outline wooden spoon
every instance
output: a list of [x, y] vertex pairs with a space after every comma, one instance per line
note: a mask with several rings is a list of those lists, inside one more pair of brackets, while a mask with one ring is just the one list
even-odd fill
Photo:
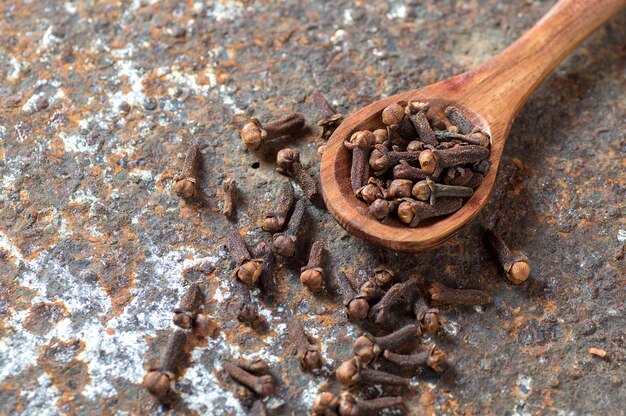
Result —
[[[376, 102], [351, 115], [336, 130], [325, 147], [321, 162], [321, 184], [326, 205], [341, 226], [356, 236], [395, 250], [417, 252], [429, 250], [444, 242], [475, 218], [486, 203], [493, 187], [506, 138], [517, 113], [540, 84], [569, 53], [589, 35], [626, 5], [626, 0], [561, 0], [534, 26], [512, 45], [477, 68], [447, 80], [419, 89], [399, 94]], [[492, 143], [490, 156], [491, 168], [471, 198], [456, 213], [426, 222], [413, 229], [399, 222], [382, 223], [368, 215], [368, 206], [353, 195], [350, 179], [351, 153], [343, 144], [354, 132], [365, 129], [372, 130], [382, 127], [381, 112], [387, 105], [414, 100], [430, 102], [430, 114], [439, 114], [449, 105], [454, 105], [463, 111], [473, 123], [490, 134]]]

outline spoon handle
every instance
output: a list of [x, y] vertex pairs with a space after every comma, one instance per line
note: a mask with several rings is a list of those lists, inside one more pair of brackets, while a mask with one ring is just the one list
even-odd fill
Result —
[[491, 121], [495, 119], [512, 121], [519, 110], [525, 103], [533, 92], [564, 58], [595, 30], [626, 6], [626, 0], [559, 0], [548, 13], [527, 32], [507, 48], [474, 70], [448, 81], [452, 83], [466, 82], [466, 88], [472, 91], [473, 98], [464, 102], [464, 96], [459, 96], [459, 101]]

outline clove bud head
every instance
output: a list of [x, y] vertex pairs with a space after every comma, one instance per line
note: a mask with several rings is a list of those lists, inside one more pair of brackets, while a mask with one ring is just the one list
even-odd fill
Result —
[[236, 270], [236, 274], [239, 279], [246, 284], [249, 285], [256, 283], [262, 271], [262, 265], [263, 261], [259, 259], [253, 259], [251, 260], [244, 260], [240, 266]]
[[419, 158], [420, 166], [424, 173], [428, 175], [432, 174], [436, 171], [437, 167], [437, 160], [435, 154], [431, 150], [427, 149], [420, 153]]
[[315, 369], [321, 367], [321, 357], [318, 350], [314, 349], [308, 349], [303, 354], [300, 359], [300, 364], [302, 369], [309, 370]]
[[342, 384], [346, 386], [350, 386], [358, 382], [359, 378], [359, 364], [355, 358], [353, 358], [343, 362], [336, 370], [336, 377]]
[[171, 379], [170, 375], [164, 372], [156, 370], [152, 370], [144, 376], [143, 383], [144, 387], [154, 396], [160, 398], [166, 396], [170, 389], [170, 385]]
[[275, 392], [274, 380], [271, 375], [265, 375], [258, 377], [257, 382], [254, 386], [254, 392], [263, 397], [271, 396]]
[[281, 234], [273, 234], [272, 249], [275, 253], [285, 257], [290, 257], [294, 256], [296, 247], [296, 240], [293, 236]]
[[339, 404], [339, 398], [333, 394], [329, 392], [322, 392], [317, 395], [314, 400], [313, 405], [313, 410], [316, 415], [329, 415], [336, 414]]
[[188, 329], [192, 327], [193, 321], [192, 317], [182, 311], [175, 311], [173, 317], [173, 323], [177, 326], [184, 329]]
[[365, 319], [368, 315], [370, 307], [366, 299], [361, 297], [357, 297], [349, 301], [347, 305], [348, 313], [348, 317], [354, 319]]
[[509, 281], [513, 284], [520, 284], [527, 280], [530, 274], [530, 266], [528, 260], [523, 258], [514, 262], [506, 272], [506, 276]]
[[240, 131], [240, 134], [243, 141], [247, 148], [254, 150], [257, 150], [260, 146], [262, 142], [267, 136], [267, 132], [261, 128], [261, 125], [257, 118], [252, 118], [250, 122], [245, 125]]
[[313, 268], [302, 271], [300, 278], [302, 284], [312, 291], [317, 291], [321, 289], [323, 283], [323, 279], [322, 268], [318, 267]]
[[176, 180], [174, 184], [174, 190], [176, 194], [184, 198], [191, 198], [195, 193], [195, 185], [196, 179], [191, 177], [187, 177], [189, 178], [184, 178]]
[[213, 336], [217, 330], [217, 323], [212, 319], [205, 313], [199, 313], [196, 317], [193, 323], [193, 329], [196, 334], [203, 337]]
[[353, 351], [355, 355], [361, 359], [363, 363], [368, 364], [372, 362], [380, 352], [380, 348], [374, 343], [370, 337], [363, 335], [356, 339], [353, 345]]

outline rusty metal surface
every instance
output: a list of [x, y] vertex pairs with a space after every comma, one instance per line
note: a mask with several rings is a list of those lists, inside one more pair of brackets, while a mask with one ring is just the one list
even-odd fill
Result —
[[[273, 157], [287, 143], [297, 146], [311, 172], [318, 170], [316, 112], [307, 96], [319, 88], [345, 115], [378, 98], [448, 78], [480, 63], [510, 43], [550, 8], [552, 1], [520, 1], [258, 2], [59, 2], [44, 0], [37, 2], [0, 1], [0, 414], [246, 414], [246, 408], [236, 397], [238, 389], [219, 369], [222, 358], [265, 357], [278, 381], [278, 393], [267, 402], [273, 415], [305, 414], [319, 389], [340, 390], [331, 370], [351, 353], [351, 342], [365, 327], [347, 322], [340, 299], [332, 288], [315, 297], [301, 287], [298, 277], [312, 239], [323, 239], [329, 250], [328, 274], [377, 266], [377, 249], [346, 234], [319, 204], [307, 207], [307, 233], [296, 259], [280, 266], [280, 293], [273, 299], [254, 293], [265, 323], [254, 331], [235, 320], [230, 261], [222, 239], [229, 223], [218, 211], [222, 180], [231, 175], [242, 189], [237, 219], [251, 248], [269, 236], [261, 231], [262, 211], [270, 207], [284, 178], [274, 171]], [[493, 304], [483, 308], [446, 309], [445, 333], [434, 338], [450, 358], [450, 368], [440, 376], [426, 370], [414, 374], [412, 388], [404, 392], [408, 414], [624, 414], [626, 222], [626, 13], [621, 13], [584, 43], [536, 92], [513, 126], [491, 202], [478, 220], [441, 248], [421, 255], [389, 253], [398, 276], [417, 275], [458, 287], [482, 288], [494, 296]], [[203, 282], [210, 299], [206, 308], [219, 319], [220, 333], [213, 339], [192, 341], [185, 372], [176, 384], [182, 400], [170, 410], [161, 406], [141, 387], [141, 378], [163, 349], [171, 329], [171, 313], [191, 281]], [[303, 111], [311, 128], [295, 140], [282, 140], [255, 153], [244, 150], [236, 130], [252, 115], [264, 120], [291, 110]], [[479, 225], [498, 218], [498, 228], [513, 247], [527, 252], [533, 267], [531, 279], [519, 287], [509, 286], [480, 238]], [[200, 182], [207, 204], [185, 204], [172, 193], [172, 178], [181, 166], [186, 142], [197, 140], [203, 153]], [[286, 323], [297, 318], [321, 342], [325, 368], [313, 375], [301, 372], [289, 341]], [[588, 354], [590, 346], [607, 350], [607, 360]]]

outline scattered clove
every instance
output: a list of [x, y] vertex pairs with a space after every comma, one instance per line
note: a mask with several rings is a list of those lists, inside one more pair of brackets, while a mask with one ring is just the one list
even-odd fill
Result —
[[231, 362], [223, 362], [222, 365], [224, 369], [234, 380], [247, 387], [259, 396], [262, 397], [266, 397], [271, 395], [275, 392], [274, 378], [270, 375], [265, 375], [257, 376], [245, 370]]
[[190, 198], [194, 196], [196, 190], [195, 188], [197, 179], [196, 172], [196, 167], [200, 151], [196, 144], [191, 144], [187, 150], [182, 170], [181, 170], [180, 174], [175, 176], [174, 192], [183, 198]]
[[413, 311], [420, 326], [421, 333], [432, 334], [436, 333], [442, 324], [439, 309], [429, 307], [422, 296], [416, 296], [416, 299], [413, 305]]
[[264, 403], [261, 399], [256, 399], [253, 404], [250, 410], [250, 416], [269, 416], [269, 413]]
[[359, 357], [362, 363], [367, 365], [374, 361], [375, 358], [385, 350], [395, 350], [403, 346], [408, 342], [416, 338], [420, 333], [419, 327], [413, 324], [410, 324], [386, 336], [374, 337], [368, 334], [360, 336], [353, 344], [353, 349], [355, 356]]
[[282, 233], [277, 233], [272, 236], [272, 251], [277, 254], [286, 257], [290, 257], [294, 256], [299, 233], [305, 210], [305, 204], [303, 200], [298, 200], [288, 224], [287, 230]]
[[345, 393], [342, 397], [339, 403], [339, 416], [370, 416], [384, 410], [403, 406], [403, 401], [402, 397], [396, 396], [385, 396], [367, 400], [356, 400], [350, 393]]
[[349, 319], [363, 319], [368, 316], [369, 308], [369, 304], [367, 300], [362, 297], [358, 297], [356, 292], [349, 282], [347, 277], [344, 272], [339, 272], [336, 281], [343, 296], [345, 306], [347, 311], [347, 315]]
[[267, 374], [269, 370], [269, 366], [265, 360], [261, 358], [257, 358], [251, 361], [239, 360], [232, 362], [248, 372], [258, 376], [258, 375], [262, 375]]
[[502, 238], [491, 229], [485, 229], [485, 232], [487, 239], [493, 250], [497, 255], [498, 259], [504, 270], [508, 281], [515, 285], [520, 284], [527, 280], [530, 274], [530, 265], [527, 257], [522, 254], [514, 255]]
[[339, 403], [339, 399], [333, 394], [329, 392], [322, 392], [317, 394], [314, 400], [313, 405], [313, 410], [315, 415], [324, 416], [337, 416], [338, 412]]
[[305, 333], [302, 323], [297, 319], [293, 319], [290, 324], [290, 337], [296, 346], [301, 369], [308, 371], [316, 369], [320, 367], [322, 361], [320, 352], [318, 346], [310, 342], [309, 336]]
[[416, 354], [406, 355], [398, 354], [388, 350], [385, 350], [383, 354], [384, 358], [391, 362], [404, 367], [412, 367], [425, 365], [437, 372], [443, 372], [441, 365], [446, 362], [446, 354], [440, 349], [436, 348], [435, 344], [431, 344], [427, 350]]
[[233, 226], [231, 226], [227, 238], [227, 245], [232, 258], [237, 264], [232, 274], [248, 285], [254, 284], [258, 279], [262, 271], [262, 259], [252, 259], [243, 239], [239, 233], [239, 230]]
[[385, 372], [364, 367], [358, 358], [354, 357], [342, 363], [336, 370], [337, 379], [344, 385], [348, 387], [352, 386], [358, 383], [373, 384], [382, 384], [408, 386], [410, 382], [409, 379]]
[[274, 211], [267, 214], [262, 226], [263, 230], [273, 233], [278, 232], [282, 230], [287, 220], [287, 218], [295, 202], [295, 196], [293, 188], [290, 182], [285, 182], [281, 188], [278, 199], [278, 203]]
[[293, 112], [285, 117], [263, 125], [257, 118], [252, 118], [250, 122], [245, 125], [240, 131], [241, 138], [248, 149], [257, 150], [263, 142], [283, 136], [296, 134], [301, 131], [305, 124], [305, 120], [302, 114]]
[[312, 291], [318, 291], [321, 289], [323, 282], [323, 276], [324, 270], [321, 266], [322, 262], [322, 257], [324, 249], [323, 241], [315, 241], [311, 248], [308, 264], [301, 268], [301, 274], [300, 279], [302, 284]]
[[402, 283], [398, 283], [392, 286], [385, 294], [380, 301], [373, 306], [369, 313], [369, 318], [378, 324], [390, 322], [392, 309], [398, 309], [405, 308], [413, 303], [415, 296], [417, 296], [417, 284], [415, 280], [410, 279]]
[[320, 137], [324, 139], [330, 136], [337, 127], [342, 122], [343, 116], [335, 111], [335, 109], [331, 106], [323, 95], [320, 92], [316, 91], [312, 94], [313, 104], [319, 110], [320, 119], [318, 122], [318, 126], [322, 127], [322, 131]]
[[181, 330], [177, 330], [170, 335], [166, 349], [161, 358], [159, 365], [150, 369], [148, 373], [144, 376], [143, 385], [151, 394], [160, 399], [165, 399], [169, 394], [171, 390], [171, 383], [177, 376], [178, 366], [183, 355], [187, 337], [186, 331]]
[[318, 194], [317, 183], [303, 167], [300, 161], [300, 153], [297, 149], [289, 148], [280, 150], [277, 155], [277, 171], [293, 178], [300, 187], [308, 199], [312, 199]]
[[177, 326], [184, 329], [188, 329], [192, 327], [194, 323], [197, 314], [204, 301], [204, 297], [200, 285], [196, 283], [191, 285], [183, 296], [181, 300], [178, 308], [174, 310], [173, 323]]
[[276, 257], [269, 244], [262, 242], [257, 245], [255, 253], [255, 256], [263, 261], [261, 273], [258, 280], [260, 290], [267, 295], [274, 295], [277, 291], [277, 287], [275, 279], [276, 267]]
[[432, 300], [444, 304], [453, 304], [473, 306], [487, 304], [491, 302], [491, 298], [487, 293], [480, 290], [470, 289], [456, 289], [450, 288], [440, 283], [437, 282], [432, 284], [428, 291], [429, 294]]
[[224, 199], [222, 213], [229, 219], [233, 219], [235, 214], [235, 208], [237, 188], [237, 182], [229, 177], [224, 183], [223, 187], [224, 193]]

